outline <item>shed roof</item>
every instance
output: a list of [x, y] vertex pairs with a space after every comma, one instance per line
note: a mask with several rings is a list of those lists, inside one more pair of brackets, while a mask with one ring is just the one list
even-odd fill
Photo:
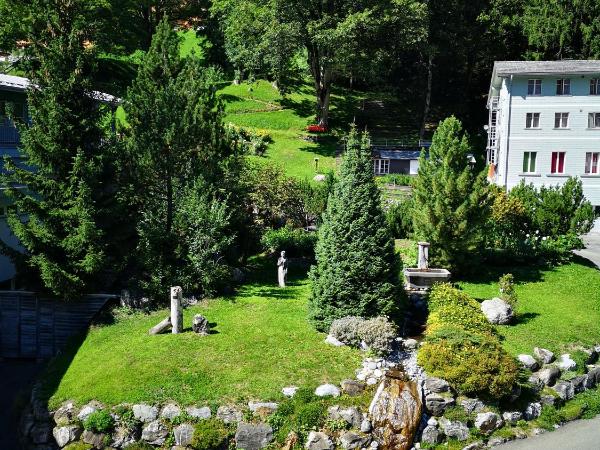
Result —
[[421, 152], [420, 150], [399, 150], [379, 149], [375, 147], [373, 149], [373, 156], [376, 158], [388, 159], [397, 160], [415, 160], [419, 159]]

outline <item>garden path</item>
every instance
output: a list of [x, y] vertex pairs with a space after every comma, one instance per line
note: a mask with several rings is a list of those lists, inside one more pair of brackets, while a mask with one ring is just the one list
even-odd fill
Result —
[[600, 269], [600, 232], [592, 232], [582, 237], [587, 248], [580, 250], [573, 251], [574, 253], [591, 261]]

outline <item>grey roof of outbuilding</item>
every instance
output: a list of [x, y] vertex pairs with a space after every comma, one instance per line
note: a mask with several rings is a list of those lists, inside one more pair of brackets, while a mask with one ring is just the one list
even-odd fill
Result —
[[373, 149], [373, 153], [374, 157], [385, 159], [400, 160], [415, 160], [419, 159], [421, 152], [420, 150], [393, 150], [379, 149], [375, 147]]
[[[29, 79], [22, 77], [14, 76], [0, 73], [0, 89], [20, 92], [24, 92], [29, 88], [31, 84]], [[93, 98], [104, 103], [120, 103], [121, 99], [112, 95], [93, 90], [92, 94]]]
[[524, 74], [578, 74], [589, 73], [591, 74], [600, 73], [600, 60], [560, 60], [558, 61], [496, 61], [494, 65], [494, 73], [498, 76], [502, 76]]

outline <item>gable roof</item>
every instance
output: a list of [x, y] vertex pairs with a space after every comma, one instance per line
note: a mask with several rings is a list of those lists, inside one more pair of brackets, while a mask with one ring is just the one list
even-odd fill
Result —
[[496, 61], [494, 64], [494, 75], [501, 77], [511, 75], [547, 75], [556, 74], [600, 74], [600, 61], [596, 60], [560, 60], [558, 61]]
[[[32, 85], [29, 79], [22, 77], [14, 76], [0, 73], [0, 90], [6, 90], [18, 92], [24, 92]], [[92, 97], [100, 102], [115, 104], [121, 103], [121, 99], [112, 95], [93, 90]]]

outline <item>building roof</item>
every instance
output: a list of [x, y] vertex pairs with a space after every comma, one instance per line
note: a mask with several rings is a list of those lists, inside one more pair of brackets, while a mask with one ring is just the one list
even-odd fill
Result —
[[500, 77], [511, 75], [528, 74], [526, 75], [577, 74], [600, 74], [600, 60], [561, 60], [559, 61], [496, 61], [494, 65], [494, 74]]
[[535, 75], [539, 76], [548, 75], [573, 75], [577, 74], [582, 75], [588, 74], [593, 75], [600, 75], [600, 60], [561, 60], [557, 61], [496, 61], [494, 64], [489, 93], [489, 99], [494, 95], [492, 90], [501, 88], [502, 79], [514, 75]]
[[[0, 73], [0, 90], [7, 90], [19, 92], [24, 92], [30, 87], [31, 83], [29, 79], [22, 77], [14, 76]], [[112, 95], [93, 90], [92, 94], [93, 98], [103, 103], [121, 103], [121, 99]]]
[[421, 152], [420, 150], [397, 150], [381, 149], [373, 146], [373, 157], [378, 158], [396, 160], [415, 160], [419, 159]]

